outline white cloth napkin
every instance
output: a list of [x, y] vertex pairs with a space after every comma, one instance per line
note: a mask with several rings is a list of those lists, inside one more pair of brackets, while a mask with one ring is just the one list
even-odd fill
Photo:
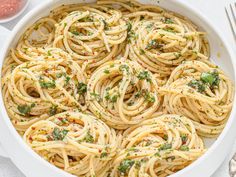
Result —
[[[198, 9], [207, 16], [208, 16], [211, 21], [220, 29], [224, 31], [225, 36], [224, 36], [226, 40], [236, 47], [233, 38], [232, 34], [230, 30], [228, 22], [225, 15], [224, 7], [230, 3], [235, 1], [233, 0], [198, 0], [181, 0], [183, 1]], [[0, 177], [24, 177], [24, 176], [14, 165], [10, 160], [6, 158], [0, 157]], [[214, 174], [212, 177], [229, 177], [228, 168], [229, 161], [233, 155], [236, 150], [236, 143], [232, 149], [233, 149], [226, 158], [224, 163], [221, 166]], [[31, 10], [35, 7], [42, 2], [46, 1], [47, 0], [41, 1], [43, 0], [30, 0], [30, 4], [25, 13], [21, 15], [22, 16], [13, 21], [5, 24], [3, 24], [3, 26], [9, 28], [7, 29], [12, 29], [19, 20], [27, 11]]]

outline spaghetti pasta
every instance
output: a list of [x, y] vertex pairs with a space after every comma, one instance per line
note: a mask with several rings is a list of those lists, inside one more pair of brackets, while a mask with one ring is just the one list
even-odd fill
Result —
[[12, 123], [27, 144], [37, 153], [50, 163], [74, 175], [82, 177], [116, 177], [120, 176], [135, 177], [166, 177], [184, 168], [203, 155], [206, 150], [203, 137], [211, 138], [219, 135], [223, 129], [231, 112], [234, 92], [234, 85], [224, 72], [211, 62], [208, 42], [204, 33], [187, 18], [157, 6], [141, 4], [135, 1], [121, 0], [98, 0], [97, 3], [63, 5], [52, 10], [49, 15], [40, 19], [27, 29], [10, 51], [4, 62], [1, 78], [2, 88], [2, 94], [7, 112]]
[[105, 63], [94, 72], [89, 81], [88, 86], [87, 98], [89, 103], [89, 107], [91, 111], [109, 125], [118, 129], [125, 129], [130, 125], [139, 123], [142, 120], [149, 118], [158, 108], [160, 101], [157, 92], [158, 87], [156, 82], [154, 78], [150, 72], [141, 68], [136, 62], [118, 60]]
[[19, 64], [20, 64], [24, 62], [31, 61], [38, 57], [40, 48], [45, 47], [52, 47], [52, 44], [54, 40], [55, 26], [56, 22], [53, 18], [46, 17], [39, 20], [33, 25], [23, 34], [19, 40], [20, 41], [17, 45], [16, 50], [12, 50], [11, 55], [12, 59]]
[[205, 152], [204, 145], [202, 140], [197, 134], [195, 130], [194, 124], [187, 118], [182, 116], [176, 115], [171, 115], [165, 114], [160, 116], [159, 116], [152, 119], [146, 120], [137, 125], [131, 127], [126, 130], [123, 134], [123, 140], [121, 146], [123, 150], [117, 155], [113, 163], [113, 167], [114, 167], [111, 171], [111, 176], [158, 176], [167, 176], [172, 174], [190, 163], [195, 160], [201, 155]]
[[100, 177], [107, 176], [107, 173], [111, 159], [116, 154], [116, 150], [118, 146], [118, 138], [114, 130], [109, 128], [108, 126], [101, 121], [90, 115], [83, 114], [78, 112], [63, 112], [65, 113], [58, 114], [46, 120], [41, 120], [34, 124], [25, 132], [24, 137], [25, 141], [38, 153], [51, 163], [73, 174], [80, 176], [91, 176], [95, 175]]
[[78, 6], [75, 11], [70, 13], [57, 25], [54, 43], [53, 44], [54, 47], [62, 48], [68, 52], [73, 58], [77, 60], [80, 64], [85, 62], [86, 67], [87, 71], [97, 67], [113, 58], [119, 54], [119, 48], [121, 43], [124, 42], [127, 36], [127, 27], [126, 23], [122, 18], [122, 12], [110, 8], [93, 5], [91, 7], [85, 6]]
[[201, 135], [209, 137], [217, 135], [222, 131], [227, 120], [229, 114], [232, 107], [233, 96], [234, 90], [233, 85], [230, 79], [219, 69], [216, 66], [212, 67], [202, 62], [198, 61], [190, 61], [182, 64], [175, 68], [170, 77], [166, 85], [162, 87], [159, 91], [164, 94], [164, 105], [168, 112], [187, 116], [193, 120], [197, 130], [198, 130]]
[[[47, 50], [50, 54], [49, 58], [45, 59], [28, 62], [19, 65], [11, 71], [6, 71], [7, 76], [2, 79], [3, 85], [3, 91], [5, 104], [13, 123], [18, 130], [25, 130], [33, 123], [39, 120], [44, 119], [58, 112], [67, 110], [76, 109], [85, 110], [86, 108], [84, 95], [86, 91], [86, 79], [80, 67], [77, 63], [70, 59], [69, 55], [58, 49], [52, 49], [48, 48]], [[58, 59], [52, 57], [62, 56], [64, 54], [65, 57]], [[57, 54], [60, 52], [62, 53], [61, 55]]]
[[[174, 15], [170, 13], [160, 11], [159, 13], [148, 12], [142, 7], [142, 11], [134, 12], [125, 16], [132, 19], [132, 27], [129, 33], [129, 45], [128, 43], [129, 51], [129, 58], [136, 61], [149, 70], [156, 74], [160, 82], [165, 83], [166, 80], [170, 75], [173, 69], [180, 64], [185, 60], [207, 60], [209, 55], [208, 46], [206, 41], [203, 36], [204, 33], [197, 31], [194, 25], [190, 22], [184, 19], [179, 18]], [[145, 19], [141, 20], [142, 16]]]

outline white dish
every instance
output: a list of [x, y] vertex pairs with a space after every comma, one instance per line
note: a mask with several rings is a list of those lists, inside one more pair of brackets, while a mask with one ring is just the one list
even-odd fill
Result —
[[21, 15], [25, 10], [28, 6], [29, 2], [29, 0], [25, 0], [27, 1], [24, 3], [24, 5], [21, 10], [14, 15], [13, 16], [2, 19], [0, 19], [0, 23], [5, 23], [10, 21], [13, 20]]
[[[11, 123], [4, 106], [2, 98], [0, 94], [0, 106], [1, 110], [0, 127], [0, 140], [4, 148], [11, 159], [26, 176], [32, 176], [36, 177], [47, 176], [53, 176], [62, 177], [71, 175], [57, 168], [45, 161], [26, 145], [16, 131]], [[156, 1], [150, 0], [142, 0], [139, 2], [159, 5], [161, 6], [165, 8], [181, 14], [187, 17], [209, 34], [207, 36], [210, 42], [211, 52], [211, 59], [225, 71], [235, 83], [236, 74], [235, 73], [236, 69], [235, 68], [236, 64], [233, 58], [235, 57], [233, 52], [229, 45], [224, 40], [223, 36], [202, 14], [198, 13], [196, 9], [186, 6], [179, 0], [160, 1], [160, 4]], [[228, 122], [224, 130], [214, 143], [209, 141], [206, 145], [210, 148], [206, 153], [195, 162], [190, 165], [189, 166], [173, 175], [173, 177], [189, 177], [210, 176], [222, 162], [233, 143], [236, 136], [236, 122], [235, 115], [236, 105], [234, 100], [234, 105]], [[51, 9], [62, 4], [75, 3], [84, 2], [83, 0], [60, 0], [56, 1], [52, 1], [46, 2], [39, 6], [22, 19], [9, 35], [9, 38], [2, 50], [0, 68], [2, 65], [3, 61], [11, 46], [14, 46], [25, 29], [35, 22], [39, 18], [47, 15]], [[88, 0], [87, 2], [93, 2], [92, 0]]]

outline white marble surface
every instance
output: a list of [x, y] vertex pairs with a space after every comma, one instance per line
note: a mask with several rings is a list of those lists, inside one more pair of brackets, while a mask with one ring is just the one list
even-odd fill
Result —
[[[194, 6], [204, 13], [212, 22], [214, 22], [217, 27], [223, 31], [225, 35], [225, 39], [233, 45], [235, 45], [229, 26], [228, 22], [225, 15], [224, 7], [235, 0], [181, 0], [189, 4], [192, 6]], [[6, 158], [0, 157], [0, 177], [24, 177], [24, 176], [14, 165], [10, 160]], [[228, 152], [228, 155], [225, 161], [212, 177], [229, 177], [228, 172], [228, 166], [229, 160], [232, 156], [235, 151], [236, 153], [236, 143], [232, 148], [232, 152]], [[31, 10], [35, 7], [40, 3], [47, 0], [30, 0], [30, 3], [25, 13], [14, 21], [5, 24], [1, 24], [5, 27], [11, 30], [14, 26], [19, 20], [27, 11]]]

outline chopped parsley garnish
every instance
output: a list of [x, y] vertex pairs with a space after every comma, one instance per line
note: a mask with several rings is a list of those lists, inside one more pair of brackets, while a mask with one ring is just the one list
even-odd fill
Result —
[[171, 20], [173, 19], [167, 18], [166, 17], [164, 22], [167, 24], [172, 24], [175, 23]]
[[51, 116], [55, 115], [57, 112], [57, 110], [58, 106], [56, 105], [54, 105], [50, 107], [49, 114]]
[[66, 86], [69, 82], [71, 78], [68, 76], [66, 76], [68, 75], [64, 72], [60, 73], [57, 73], [56, 76], [57, 78], [61, 78], [63, 75], [65, 79], [65, 84]]
[[65, 137], [69, 131], [64, 129], [62, 130], [58, 129], [60, 128], [55, 127], [52, 133], [52, 136], [53, 140], [61, 140], [62, 141]]
[[147, 71], [141, 71], [138, 76], [137, 76], [139, 80], [146, 80], [147, 82], [151, 82], [151, 77], [149, 72]]
[[34, 28], [34, 30], [38, 30], [40, 25], [41, 24], [36, 24]]
[[171, 161], [175, 160], [175, 156], [169, 156], [171, 157], [167, 157], [166, 160], [167, 161]]
[[19, 112], [23, 115], [28, 115], [33, 107], [35, 107], [35, 103], [30, 104], [32, 105], [25, 105], [27, 104], [23, 105], [18, 105], [17, 108]]
[[108, 92], [106, 92], [105, 98], [106, 100], [110, 100], [110, 96]]
[[154, 103], [155, 101], [155, 97], [152, 95], [147, 91], [146, 92], [144, 95], [145, 100], [149, 102]]
[[47, 82], [41, 79], [39, 81], [41, 87], [46, 89], [51, 88], [55, 88], [56, 87], [55, 80], [54, 80]]
[[142, 90], [140, 90], [135, 94], [135, 98], [139, 98], [142, 94]]
[[129, 106], [130, 106], [134, 105], [134, 101], [131, 101], [126, 104]]
[[208, 86], [212, 89], [219, 86], [220, 78], [219, 79], [219, 74], [217, 70], [215, 70], [211, 72], [203, 72], [201, 75], [200, 80], [195, 80], [195, 79], [189, 82], [188, 85], [189, 86], [195, 89], [197, 89], [198, 92], [203, 93], [201, 92], [205, 91], [206, 87]]
[[172, 148], [172, 144], [166, 143], [167, 144], [163, 144], [163, 145], [159, 147], [159, 150], [164, 150], [171, 149]]
[[12, 73], [16, 66], [13, 64], [11, 66], [11, 73]]
[[58, 120], [60, 120], [62, 124], [67, 124], [68, 122], [69, 121], [65, 118], [58, 118]]
[[163, 47], [163, 44], [160, 44], [157, 39], [154, 39], [150, 41], [146, 47], [147, 50], [155, 49], [159, 49]]
[[81, 82], [79, 82], [77, 88], [78, 88], [78, 92], [81, 96], [82, 95], [85, 93], [86, 93], [87, 89], [87, 85], [85, 83]]
[[154, 142], [152, 140], [147, 140], [145, 146], [149, 146]]
[[175, 54], [174, 52], [174, 55], [177, 59], [181, 57], [181, 53], [176, 52]]
[[141, 55], [145, 54], [145, 51], [142, 49], [140, 49], [140, 53]]
[[148, 90], [142, 89], [143, 90], [139, 90], [135, 95], [134, 94], [135, 98], [140, 98], [138, 97], [142, 96], [146, 99], [144, 100], [152, 103], [156, 102], [155, 101], [155, 98], [153, 94], [151, 94]]
[[201, 93], [205, 91], [206, 87], [204, 83], [202, 81], [198, 80], [194, 80], [196, 79], [192, 80], [188, 83], [188, 87], [189, 86], [195, 89], [199, 92]]
[[118, 95], [115, 95], [111, 97], [111, 102], [114, 103], [117, 101]]
[[71, 78], [68, 76], [66, 76], [65, 79], [66, 84], [68, 84]]
[[150, 159], [147, 157], [145, 157], [141, 159], [141, 162], [144, 163], [148, 161]]
[[135, 164], [135, 168], [138, 169], [141, 167], [141, 162], [140, 161], [136, 161]]
[[134, 160], [126, 159], [122, 161], [119, 166], [118, 169], [121, 174], [123, 174], [127, 173], [128, 170], [134, 165], [135, 161]]
[[157, 151], [154, 155], [154, 156], [161, 157], [160, 153], [158, 152]]
[[108, 156], [108, 153], [106, 152], [102, 152], [100, 156], [100, 158], [103, 158]]
[[71, 33], [77, 36], [79, 35], [79, 32], [77, 31], [71, 31]]
[[90, 31], [86, 34], [89, 36], [93, 35], [94, 33]]
[[179, 150], [184, 151], [189, 151], [189, 147], [185, 145], [182, 145], [179, 149]]
[[48, 49], [47, 54], [48, 56], [52, 56], [50, 49], [49, 51]]
[[128, 32], [132, 29], [132, 25], [129, 21], [127, 24], [127, 30]]
[[105, 69], [104, 72], [105, 74], [109, 74], [111, 72], [107, 69]]
[[100, 95], [94, 92], [90, 93], [90, 95], [94, 97], [97, 101], [101, 101], [101, 99]]
[[118, 97], [118, 95], [109, 96], [111, 95], [107, 92], [105, 96], [105, 99], [113, 103], [115, 103], [117, 101]]
[[183, 134], [180, 135], [182, 142], [182, 144], [185, 144], [186, 143], [188, 138], [187, 135]]
[[93, 143], [94, 142], [94, 138], [93, 137], [90, 133], [89, 130], [83, 140], [84, 141], [88, 143]]
[[134, 31], [132, 30], [131, 29], [128, 33], [127, 39], [129, 43], [130, 42], [131, 42], [132, 37], [134, 40], [136, 37], [136, 35]]
[[66, 73], [57, 73], [56, 76], [57, 78], [61, 78], [62, 76], [66, 76]]
[[80, 20], [80, 21], [85, 22], [93, 22], [93, 21], [92, 17], [88, 16], [86, 17], [85, 17], [81, 19]]
[[168, 135], [165, 134], [163, 137], [164, 140], [167, 140], [168, 139]]
[[220, 80], [218, 71], [216, 70], [215, 70], [211, 72], [203, 72], [201, 75], [201, 81], [210, 85], [210, 87], [218, 87], [219, 85]]
[[168, 32], [175, 33], [174, 29], [170, 28], [164, 28], [166, 29], [162, 29]]
[[154, 24], [152, 23], [151, 23], [147, 25], [146, 28], [147, 29], [148, 29], [152, 28]]
[[137, 148], [133, 147], [130, 148], [126, 150], [129, 151], [138, 152], [139, 150]]
[[119, 70], [123, 72], [124, 71], [125, 71], [129, 72], [129, 68], [128, 65], [121, 65], [119, 68]]
[[104, 29], [107, 30], [108, 30], [109, 26], [108, 28], [108, 23], [104, 20], [102, 20], [102, 21], [104, 25]]

